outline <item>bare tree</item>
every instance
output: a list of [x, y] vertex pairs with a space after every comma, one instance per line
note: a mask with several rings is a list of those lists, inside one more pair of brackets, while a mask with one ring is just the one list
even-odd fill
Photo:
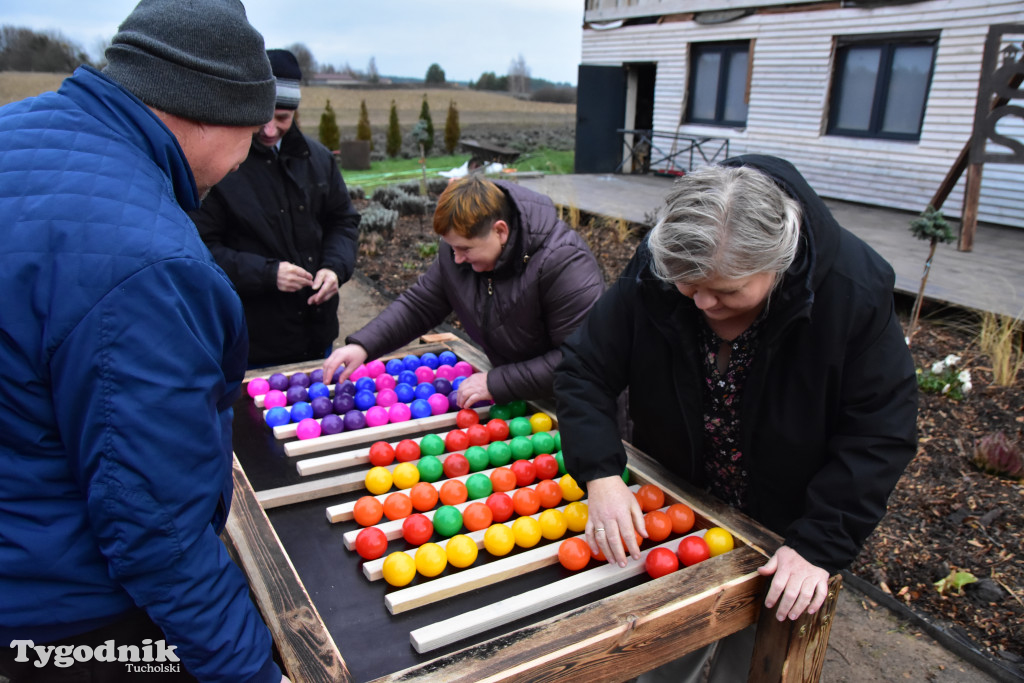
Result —
[[318, 72], [317, 64], [310, 49], [304, 43], [295, 43], [285, 48], [294, 54], [298, 63], [303, 76], [302, 82], [304, 84], [308, 83], [310, 77], [314, 74]]
[[380, 80], [380, 75], [377, 68], [375, 61], [375, 57], [371, 56], [367, 68], [367, 78], [368, 82], [373, 83], [378, 83]]
[[72, 71], [82, 64], [91, 64], [89, 57], [82, 48], [57, 31], [36, 32], [30, 29], [5, 25], [0, 28], [0, 70], [7, 70], [62, 73]]
[[508, 88], [510, 93], [526, 95], [529, 91], [530, 71], [522, 54], [518, 54], [520, 55], [510, 63], [508, 77]]

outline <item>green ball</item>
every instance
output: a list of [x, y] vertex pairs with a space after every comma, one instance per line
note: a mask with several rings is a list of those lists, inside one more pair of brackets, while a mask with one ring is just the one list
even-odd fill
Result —
[[512, 459], [517, 460], [528, 459], [533, 457], [533, 446], [531, 440], [526, 436], [515, 436], [509, 443], [509, 447], [511, 451]]
[[489, 414], [490, 419], [501, 419], [507, 421], [512, 418], [512, 412], [508, 405], [498, 405], [496, 404], [491, 407]]
[[469, 463], [471, 472], [478, 472], [487, 468], [490, 462], [487, 450], [480, 446], [472, 446], [464, 451], [464, 456]]
[[490, 479], [487, 475], [480, 473], [475, 473], [468, 477], [465, 483], [468, 494], [468, 499], [473, 500], [489, 497], [493, 491], [493, 487]]
[[428, 434], [421, 439], [420, 446], [421, 456], [426, 455], [430, 455], [435, 456], [444, 453], [446, 449], [443, 439], [436, 434]]
[[559, 470], [559, 475], [564, 475], [567, 473], [562, 452], [559, 450], [554, 456], [558, 464]]
[[508, 403], [509, 408], [513, 417], [520, 417], [525, 416], [527, 409], [526, 401], [521, 400], [514, 400]]
[[532, 436], [531, 441], [534, 456], [542, 454], [550, 454], [556, 451], [555, 447], [555, 439], [547, 432], [538, 432]]
[[510, 435], [514, 437], [519, 436], [530, 436], [533, 432], [532, 425], [527, 417], [516, 417], [509, 421], [508, 423]]
[[443, 466], [440, 460], [434, 455], [428, 455], [420, 458], [417, 464], [417, 468], [420, 475], [420, 480], [430, 483], [437, 481], [443, 476]]
[[630, 473], [628, 469], [629, 468], [625, 468], [621, 476], [624, 482], [628, 485], [630, 480]]
[[487, 448], [487, 452], [489, 463], [492, 467], [500, 467], [508, 464], [511, 460], [512, 456], [512, 452], [509, 444], [503, 441], [498, 441], [490, 444]]
[[462, 514], [455, 506], [445, 505], [438, 508], [435, 512], [432, 520], [434, 529], [440, 535], [446, 537], [450, 537], [462, 531], [463, 523]]
[[555, 444], [554, 448], [557, 452], [562, 450], [561, 445], [560, 432], [554, 432], [554, 438]]

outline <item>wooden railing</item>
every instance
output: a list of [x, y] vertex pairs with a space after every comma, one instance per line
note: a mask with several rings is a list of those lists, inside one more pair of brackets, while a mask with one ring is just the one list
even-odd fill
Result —
[[638, 173], [659, 172], [679, 175], [692, 170], [697, 166], [714, 163], [729, 158], [729, 138], [724, 138], [665, 132], [647, 129], [618, 129], [617, 132], [623, 136], [624, 150], [623, 159], [615, 171], [622, 173]]

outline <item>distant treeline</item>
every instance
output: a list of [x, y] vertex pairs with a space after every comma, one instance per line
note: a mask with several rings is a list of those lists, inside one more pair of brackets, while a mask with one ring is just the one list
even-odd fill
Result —
[[0, 70], [39, 72], [70, 72], [82, 64], [88, 64], [99, 68], [104, 65], [95, 63], [81, 47], [56, 31], [39, 32], [26, 28], [4, 25], [0, 29]]

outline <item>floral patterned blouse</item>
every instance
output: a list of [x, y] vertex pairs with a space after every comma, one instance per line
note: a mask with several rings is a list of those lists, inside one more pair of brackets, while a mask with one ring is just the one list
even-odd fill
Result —
[[757, 350], [762, 317], [758, 318], [752, 326], [731, 342], [732, 349], [725, 373], [721, 374], [718, 368], [719, 345], [727, 342], [721, 338], [702, 319], [700, 345], [704, 369], [703, 403], [704, 407], [704, 450], [703, 471], [709, 492], [731, 506], [748, 513], [749, 476], [740, 447], [740, 408], [745, 384]]

